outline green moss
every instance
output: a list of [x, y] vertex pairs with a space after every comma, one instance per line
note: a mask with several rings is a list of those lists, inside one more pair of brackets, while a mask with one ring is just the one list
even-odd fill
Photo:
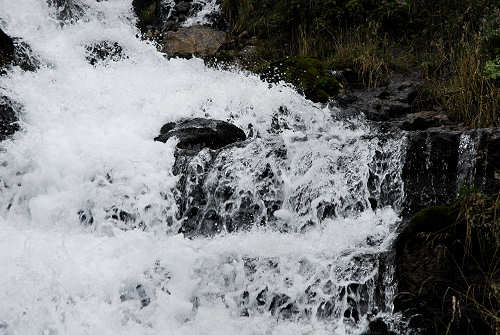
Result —
[[308, 98], [316, 102], [327, 102], [330, 97], [334, 96], [338, 93], [342, 86], [330, 72], [330, 70], [326, 62], [313, 58], [296, 56], [298, 57], [289, 57], [273, 62], [265, 63], [255, 70], [262, 75], [263, 79], [273, 82], [284, 81], [292, 84]]
[[423, 232], [436, 232], [452, 225], [455, 223], [457, 214], [456, 210], [449, 206], [433, 206], [425, 209], [419, 212], [411, 219], [409, 223], [408, 228], [412, 233]]
[[133, 0], [132, 5], [136, 14], [138, 18], [138, 26], [144, 33], [146, 26], [155, 24], [157, 20], [158, 15], [156, 5], [157, 7], [157, 0]]
[[149, 4], [146, 8], [141, 11], [140, 16], [141, 21], [146, 25], [152, 24], [155, 22], [156, 16], [156, 2], [153, 1], [153, 2]]

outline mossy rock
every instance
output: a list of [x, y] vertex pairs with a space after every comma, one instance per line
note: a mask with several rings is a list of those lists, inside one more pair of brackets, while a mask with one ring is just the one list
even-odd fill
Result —
[[417, 237], [419, 233], [431, 233], [439, 231], [454, 224], [457, 216], [457, 211], [451, 206], [432, 206], [424, 209], [417, 213], [410, 221], [404, 232], [405, 236], [401, 236], [400, 240], [407, 239], [402, 243], [408, 243], [409, 239]]
[[342, 86], [336, 78], [331, 73], [329, 68], [325, 62], [314, 58], [304, 57], [296, 56], [298, 57], [289, 57], [276, 61], [264, 64], [257, 68], [256, 72], [260, 74], [263, 79], [272, 82], [284, 81], [292, 84], [309, 99], [315, 102], [327, 102], [330, 97], [337, 95]]

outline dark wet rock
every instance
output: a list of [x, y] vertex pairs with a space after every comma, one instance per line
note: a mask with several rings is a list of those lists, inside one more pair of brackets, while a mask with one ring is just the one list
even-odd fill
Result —
[[19, 130], [18, 119], [15, 111], [19, 109], [19, 106], [6, 97], [0, 97], [0, 142], [6, 139], [12, 135]]
[[405, 185], [406, 200], [405, 211], [410, 215], [423, 208], [435, 204], [446, 203], [454, 199], [457, 189], [457, 169], [459, 157], [459, 150], [460, 132], [436, 131], [427, 131], [410, 134], [408, 140], [405, 164], [403, 168], [402, 175]]
[[25, 42], [18, 38], [15, 38], [14, 41], [15, 48], [14, 57], [12, 65], [19, 66], [22, 70], [27, 71], [35, 71], [41, 66], [41, 62], [38, 56], [33, 51], [29, 45]]
[[[257, 257], [244, 259], [244, 272], [247, 282], [255, 283], [263, 274], [281, 277], [282, 283], [275, 285], [271, 281], [267, 287], [258, 287], [251, 285], [247, 287], [249, 299], [244, 290], [237, 298], [239, 304], [255, 313], [270, 314], [278, 319], [293, 320], [309, 320], [314, 317], [318, 320], [329, 322], [344, 317], [344, 321], [352, 324], [359, 323], [365, 318], [374, 318], [379, 312], [390, 312], [388, 302], [383, 298], [381, 304], [376, 296], [378, 291], [384, 292], [392, 283], [378, 279], [376, 272], [371, 269], [366, 270], [365, 275], [373, 273], [374, 277], [362, 282], [351, 282], [347, 284], [340, 284], [352, 280], [357, 281], [356, 275], [352, 276], [351, 269], [342, 267], [342, 262], [332, 264], [327, 266], [322, 274], [320, 269], [305, 259], [301, 261], [297, 272], [290, 277], [282, 273], [283, 269], [280, 258], [270, 258]], [[294, 287], [292, 294], [283, 292], [281, 288], [283, 284], [288, 287]], [[387, 275], [385, 265], [380, 265], [380, 271], [382, 278]], [[366, 263], [378, 263], [371, 256], [366, 256]], [[296, 284], [303, 285], [299, 288]], [[314, 274], [314, 278], [309, 276]]]
[[15, 48], [14, 44], [14, 40], [6, 34], [5, 33], [4, 31], [0, 29], [0, 68], [9, 65], [13, 61], [14, 57]]
[[[202, 9], [201, 3], [195, 3], [191, 0], [174, 0], [173, 3], [169, 2], [165, 2], [158, 0], [132, 0], [133, 7], [138, 19], [137, 25], [145, 37], [161, 42], [165, 33], [171, 31], [175, 31], [181, 28], [188, 18], [193, 17]], [[223, 16], [218, 12], [213, 12], [206, 15], [203, 19], [207, 22], [206, 26], [221, 31], [226, 31], [227, 25]]]
[[[267, 161], [273, 161], [272, 166], [279, 166], [283, 159], [274, 155], [275, 148], [279, 147], [279, 143], [264, 141], [259, 139], [246, 144], [245, 148], [237, 146], [229, 146], [217, 151], [205, 149], [193, 156], [189, 155], [187, 150], [178, 150], [176, 160], [176, 172], [181, 176], [178, 185], [179, 194], [178, 201], [180, 216], [184, 220], [180, 231], [188, 236], [209, 236], [223, 231], [232, 232], [249, 229], [256, 225], [264, 225], [275, 221], [274, 212], [282, 207], [283, 199], [282, 182], [280, 172], [271, 166]], [[242, 179], [246, 179], [248, 183], [238, 183]]]
[[176, 12], [176, 13], [181, 14], [187, 15], [191, 9], [192, 7], [192, 6], [191, 2], [187, 1], [183, 1], [176, 3], [176, 4], [174, 8]]
[[272, 315], [281, 317], [284, 319], [290, 319], [293, 315], [299, 313], [295, 306], [290, 297], [285, 294], [277, 294], [273, 296], [269, 309]]
[[[419, 93], [422, 81], [417, 74], [412, 74], [406, 77], [394, 73], [390, 81], [378, 88], [352, 88], [345, 94], [336, 98], [336, 103], [343, 109], [343, 113], [347, 115], [355, 115], [362, 112], [369, 120], [386, 123], [404, 130], [411, 131], [425, 130], [431, 128], [444, 126], [449, 127], [455, 125], [448, 118], [446, 114], [436, 106], [434, 107], [429, 107], [429, 110], [422, 110], [421, 102], [419, 100]], [[351, 84], [357, 79], [349, 77], [349, 79], [343, 79]], [[342, 79], [349, 74], [344, 75], [344, 70], [339, 73]]]
[[395, 335], [397, 334], [391, 331], [390, 331], [388, 326], [387, 325], [382, 319], [378, 318], [377, 319], [370, 321], [368, 326], [368, 330], [363, 333], [363, 335]]
[[[269, 164], [253, 166], [248, 160], [252, 157], [239, 157], [238, 146], [230, 146], [246, 139], [245, 133], [239, 128], [227, 122], [198, 118], [167, 124], [163, 126], [156, 141], [166, 142], [170, 137], [175, 137], [179, 140], [175, 154], [174, 174], [181, 175], [177, 187], [178, 193], [176, 197], [179, 209], [179, 218], [183, 222], [180, 232], [191, 237], [199, 235], [210, 236], [224, 231], [231, 232], [250, 228], [259, 221], [262, 225], [270, 219], [274, 212], [282, 206], [281, 180], [276, 171], [273, 171]], [[274, 143], [267, 145], [261, 141], [248, 145], [249, 150], [255, 149], [255, 155], [267, 155], [268, 158], [273, 156]], [[234, 182], [238, 170], [247, 170], [245, 177], [253, 179], [252, 185], [241, 185], [252, 189], [239, 189], [239, 184]]]
[[418, 89], [420, 84], [418, 80], [406, 80], [403, 78], [394, 77], [387, 85], [377, 88], [372, 88], [354, 89], [350, 91], [348, 95], [339, 97], [338, 101], [341, 106], [348, 110], [354, 110], [363, 112], [369, 120], [380, 121], [386, 121], [404, 116], [414, 111], [414, 103], [416, 98]]
[[409, 133], [406, 151], [406, 156], [402, 172], [402, 176], [405, 186], [406, 197], [403, 206], [403, 215], [408, 218], [421, 209], [433, 205], [448, 204], [454, 200], [456, 195], [463, 186], [475, 187], [484, 192], [489, 194], [497, 192], [500, 188], [500, 180], [497, 172], [500, 168], [500, 128], [457, 131], [439, 129]]
[[330, 299], [330, 300], [322, 302], [317, 309], [316, 315], [318, 319], [323, 320], [329, 320], [335, 318], [335, 303], [334, 299]]
[[177, 148], [195, 151], [199, 151], [204, 148], [209, 148], [215, 150], [222, 148], [230, 144], [246, 140], [246, 136], [243, 130], [227, 122], [210, 119], [195, 118], [183, 120], [176, 123], [168, 123], [161, 128], [159, 136], [154, 140], [166, 143], [169, 138], [175, 137], [179, 140]]
[[444, 117], [442, 113], [436, 112], [420, 112], [408, 115], [399, 123], [399, 127], [404, 130], [411, 131], [425, 130], [431, 128], [438, 127], [446, 122]]
[[266, 287], [265, 289], [259, 292], [256, 298], [256, 301], [259, 306], [261, 306], [266, 305], [267, 301], [268, 292], [268, 288]]
[[[105, 209], [105, 215], [104, 219], [109, 221], [111, 223], [116, 227], [124, 231], [133, 230], [135, 229], [140, 230], [146, 230], [150, 227], [141, 219], [141, 213], [145, 213], [140, 209], [136, 208], [126, 208], [123, 204], [121, 205], [116, 205], [109, 208]], [[83, 209], [78, 212], [79, 217], [81, 224], [86, 225], [91, 227], [94, 222], [94, 220], [91, 209]], [[147, 211], [147, 207], [143, 210]]]
[[54, 8], [55, 12], [56, 19], [60, 21], [62, 25], [68, 23], [73, 23], [77, 21], [84, 15], [86, 10], [89, 9], [87, 5], [77, 0], [47, 0], [49, 5]]
[[226, 33], [209, 27], [199, 26], [193, 26], [178, 29], [177, 31], [168, 31], [163, 37], [161, 44], [162, 52], [172, 56], [189, 57], [194, 55], [203, 57], [215, 55], [217, 51], [221, 48], [226, 41]]
[[40, 66], [40, 62], [34, 54], [30, 46], [19, 38], [12, 38], [7, 35], [0, 29], [0, 76], [2, 73], [4, 67], [11, 66], [18, 66], [22, 69], [26, 71], [34, 71]]
[[86, 51], [86, 59], [91, 65], [104, 64], [111, 61], [118, 61], [122, 59], [127, 58], [121, 46], [118, 42], [114, 42], [105, 40], [104, 41], [96, 42], [90, 44], [85, 47]]

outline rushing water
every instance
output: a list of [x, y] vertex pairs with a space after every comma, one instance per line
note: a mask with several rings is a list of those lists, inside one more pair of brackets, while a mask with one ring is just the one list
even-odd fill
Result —
[[[61, 22], [61, 11], [41, 0], [0, 0], [0, 25], [10, 35], [24, 39], [41, 65], [35, 73], [15, 68], [0, 79], [0, 93], [19, 103], [21, 131], [0, 145], [0, 334], [356, 334], [363, 330], [370, 315], [390, 313], [393, 287], [387, 253], [399, 222], [398, 212], [402, 194], [400, 172], [403, 140], [380, 134], [361, 117], [347, 117], [338, 109], [309, 102], [286, 85], [270, 85], [249, 74], [207, 68], [201, 60], [166, 59], [153, 45], [139, 39], [129, 0], [83, 0], [70, 9], [71, 21]], [[217, 152], [203, 150], [190, 163], [198, 173], [193, 179], [212, 207], [199, 209], [225, 215], [244, 228], [232, 233], [225, 225], [211, 238], [196, 229], [189, 239], [177, 233], [185, 221], [179, 208], [186, 205], [189, 185], [179, 186], [179, 176], [173, 174], [175, 139], [164, 144], [152, 141], [164, 123], [188, 117], [206, 117], [229, 121], [254, 134], [244, 144]], [[92, 45], [117, 43], [122, 49], [107, 61], [89, 62]], [[232, 190], [227, 198], [218, 196], [220, 187]], [[238, 215], [252, 203], [252, 215]]]

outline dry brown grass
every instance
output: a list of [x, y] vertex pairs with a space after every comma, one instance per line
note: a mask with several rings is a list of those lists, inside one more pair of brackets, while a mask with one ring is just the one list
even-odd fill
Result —
[[425, 84], [426, 88], [440, 105], [448, 112], [451, 118], [463, 123], [467, 126], [472, 128], [489, 127], [500, 127], [500, 90], [492, 81], [487, 79], [484, 74], [485, 60], [481, 52], [481, 42], [479, 34], [474, 36], [464, 37], [460, 40], [459, 44], [453, 47], [445, 48], [441, 42], [434, 43], [432, 67], [426, 64], [423, 68], [426, 80]]
[[497, 307], [500, 302], [500, 215], [500, 192], [494, 197], [487, 197], [482, 194], [473, 192], [464, 196], [459, 203], [457, 225], [465, 225], [464, 250], [464, 259], [463, 264], [457, 264], [458, 268], [474, 266], [477, 270], [476, 278], [473, 282], [462, 272], [462, 278], [467, 285], [466, 290], [456, 292], [458, 296], [471, 305], [481, 314], [483, 319], [490, 324], [492, 330], [496, 330], [497, 335], [500, 328], [500, 312]]
[[360, 28], [347, 31], [340, 33], [333, 39], [334, 47], [333, 62], [335, 67], [342, 68], [352, 68], [359, 76], [362, 81], [364, 86], [371, 88], [379, 86], [386, 81], [389, 75], [391, 67], [395, 64], [395, 60], [390, 50], [390, 44], [387, 36], [378, 33], [378, 26], [374, 25], [368, 29], [364, 28]]

